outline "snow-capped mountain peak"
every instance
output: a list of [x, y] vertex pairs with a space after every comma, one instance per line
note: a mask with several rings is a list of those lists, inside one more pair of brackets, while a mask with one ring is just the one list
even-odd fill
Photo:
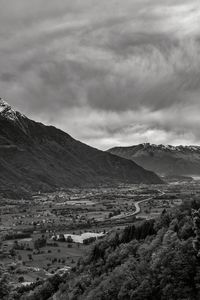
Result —
[[23, 115], [18, 112], [17, 112], [13, 109], [12, 108], [4, 99], [0, 98], [0, 116], [2, 116], [10, 120], [14, 121], [18, 119], [19, 115], [22, 117], [24, 117], [24, 115]]
[[0, 99], [0, 112], [1, 112], [8, 108], [11, 108], [9, 104], [1, 98]]

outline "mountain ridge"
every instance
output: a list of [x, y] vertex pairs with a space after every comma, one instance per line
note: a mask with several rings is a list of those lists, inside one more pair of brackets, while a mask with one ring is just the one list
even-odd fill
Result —
[[193, 151], [199, 150], [200, 152], [200, 146], [196, 145], [178, 145], [176, 146], [168, 144], [164, 145], [164, 144], [144, 143], [139, 144], [130, 146], [117, 146], [109, 149], [106, 151], [110, 151], [117, 148], [123, 148], [125, 149], [139, 147], [155, 149], [158, 149], [174, 151], [180, 151], [184, 149], [195, 150]]
[[200, 146], [191, 145], [187, 146], [179, 145], [180, 146], [165, 145], [161, 144], [157, 145], [155, 144], [145, 143], [136, 145], [124, 147], [115, 147], [108, 150], [108, 152], [133, 161], [137, 163], [143, 167], [157, 173], [162, 176], [175, 175], [184, 175], [189, 176], [194, 175], [200, 175]]
[[94, 186], [104, 184], [135, 183], [162, 183], [162, 180], [154, 173], [146, 170], [129, 160], [123, 159], [111, 154], [91, 147], [75, 139], [63, 131], [52, 126], [47, 126], [29, 119], [22, 114], [12, 109], [4, 100], [0, 100], [0, 105], [1, 109], [0, 114], [0, 187], [5, 186], [19, 186], [26, 189], [37, 190], [46, 190], [64, 187], [85, 186]]

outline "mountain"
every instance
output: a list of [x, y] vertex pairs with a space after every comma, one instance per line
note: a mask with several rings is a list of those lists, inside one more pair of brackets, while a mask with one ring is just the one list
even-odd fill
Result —
[[46, 190], [63, 187], [84, 186], [91, 186], [103, 184], [130, 183], [162, 183], [161, 179], [155, 174], [144, 169], [133, 162], [105, 152], [95, 149], [76, 140], [66, 133], [52, 126], [46, 126], [29, 119], [21, 113], [15, 111], [4, 100], [0, 99], [0, 192], [12, 189], [39, 190]]
[[137, 163], [143, 167], [156, 173], [160, 175], [173, 175], [196, 176], [200, 175], [200, 146], [173, 146], [169, 145], [165, 146], [146, 143], [128, 147], [116, 147], [108, 150], [108, 152], [133, 161]]

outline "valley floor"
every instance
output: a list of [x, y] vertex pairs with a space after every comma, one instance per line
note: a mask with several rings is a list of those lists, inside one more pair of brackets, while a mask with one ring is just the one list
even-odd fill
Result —
[[58, 274], [60, 275], [64, 274], [74, 267], [81, 257], [85, 255], [93, 242], [102, 238], [115, 228], [123, 228], [130, 224], [138, 224], [145, 219], [147, 220], [157, 218], [163, 210], [175, 207], [181, 205], [184, 199], [194, 199], [200, 197], [200, 184], [197, 180], [189, 183], [185, 182], [178, 182], [160, 185], [125, 185], [113, 188], [79, 189], [71, 189], [42, 194], [40, 193], [33, 195], [32, 199], [27, 200], [1, 199], [0, 210], [1, 215], [0, 224], [0, 233], [1, 241], [0, 252], [1, 264], [5, 270], [9, 270], [10, 279], [13, 283], [13, 287], [17, 287], [31, 284]]

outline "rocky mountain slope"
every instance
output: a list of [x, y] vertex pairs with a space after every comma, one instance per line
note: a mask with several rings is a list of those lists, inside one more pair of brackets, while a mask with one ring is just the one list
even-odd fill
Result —
[[22, 188], [28, 190], [47, 190], [59, 187], [87, 186], [105, 184], [126, 183], [124, 182], [135, 183], [160, 183], [161, 181], [157, 175], [144, 169], [133, 162], [105, 152], [95, 149], [76, 140], [64, 132], [52, 126], [46, 126], [31, 120], [20, 113], [15, 111], [4, 101], [0, 98], [0, 191], [10, 189], [15, 189]]
[[200, 175], [200, 146], [174, 146], [166, 145], [168, 146], [160, 145], [156, 145], [147, 143], [128, 147], [116, 147], [108, 150], [108, 152], [133, 161], [145, 168], [153, 171], [160, 175], [173, 175], [196, 176]]

